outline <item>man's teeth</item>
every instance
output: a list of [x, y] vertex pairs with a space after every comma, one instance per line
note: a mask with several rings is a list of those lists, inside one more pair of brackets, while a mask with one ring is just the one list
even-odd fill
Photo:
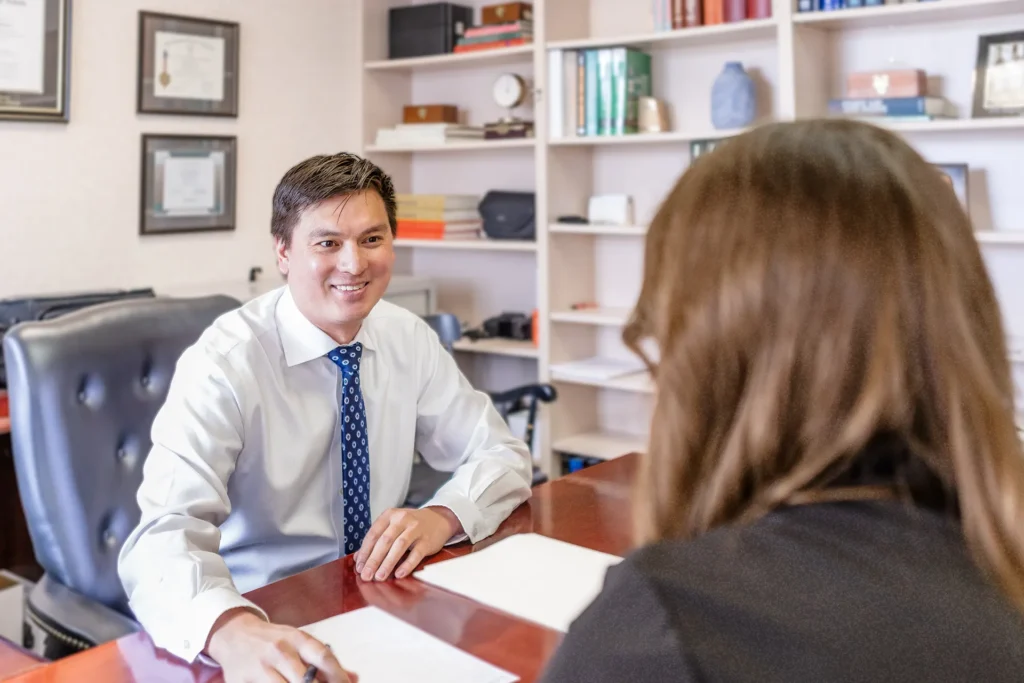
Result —
[[347, 286], [334, 286], [341, 291], [357, 291], [365, 287], [366, 282], [362, 284]]

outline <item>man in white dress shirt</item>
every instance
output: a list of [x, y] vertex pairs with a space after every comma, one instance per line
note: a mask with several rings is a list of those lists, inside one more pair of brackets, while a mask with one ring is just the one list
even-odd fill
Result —
[[[153, 423], [151, 449], [138, 495], [142, 520], [121, 549], [119, 572], [136, 617], [159, 646], [188, 661], [205, 655], [222, 665], [227, 681], [299, 681], [310, 663], [320, 668], [323, 680], [345, 681], [343, 670], [323, 645], [294, 628], [275, 625], [241, 593], [355, 551], [356, 570], [364, 581], [407, 577], [422, 559], [461, 539], [476, 542], [487, 536], [530, 495], [532, 465], [527, 445], [513, 437], [486, 394], [473, 390], [427, 324], [411, 312], [381, 300], [391, 277], [396, 219], [394, 188], [383, 170], [353, 154], [309, 158], [288, 171], [274, 193], [272, 227], [278, 265], [288, 284], [220, 317], [179, 360], [166, 401]], [[400, 509], [408, 489], [415, 451], [436, 468], [455, 474], [422, 509]]]

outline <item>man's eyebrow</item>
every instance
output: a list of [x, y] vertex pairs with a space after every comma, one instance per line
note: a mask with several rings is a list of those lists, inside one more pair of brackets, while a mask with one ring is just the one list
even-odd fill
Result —
[[362, 237], [374, 232], [389, 230], [390, 229], [389, 225], [385, 224], [376, 224], [378, 225], [371, 226], [361, 232], [360, 235]]
[[[322, 226], [311, 229], [310, 238], [313, 242], [327, 238], [339, 239], [343, 234], [335, 228], [327, 226]], [[376, 232], [382, 232], [390, 229], [389, 224], [377, 224], [369, 227], [360, 232], [356, 237], [361, 238]]]
[[330, 237], [334, 238], [339, 237], [341, 233], [335, 229], [324, 226], [323, 226], [312, 229], [310, 236], [311, 240], [317, 240]]

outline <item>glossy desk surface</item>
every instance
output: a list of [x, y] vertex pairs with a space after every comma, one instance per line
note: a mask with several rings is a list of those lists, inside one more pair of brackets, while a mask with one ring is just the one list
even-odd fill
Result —
[[[411, 578], [378, 583], [364, 583], [356, 577], [350, 556], [250, 592], [247, 596], [267, 611], [273, 622], [301, 626], [369, 605], [376, 606], [476, 656], [521, 677], [523, 683], [536, 681], [563, 635]], [[515, 533], [533, 532], [608, 553], [625, 555], [631, 547], [630, 491], [638, 456], [628, 455], [535, 487], [533, 497], [510, 516], [495, 535], [475, 546], [463, 545], [444, 550], [429, 561], [433, 562], [467, 554]], [[21, 683], [55, 683], [153, 681], [172, 683], [221, 681], [220, 671], [197, 664], [190, 667], [164, 652], [155, 649], [146, 635], [136, 634], [33, 670], [13, 679]]]

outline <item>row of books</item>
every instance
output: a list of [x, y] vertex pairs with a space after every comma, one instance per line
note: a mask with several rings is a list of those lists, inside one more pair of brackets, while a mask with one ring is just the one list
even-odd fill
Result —
[[940, 0], [798, 0], [797, 8], [798, 12], [823, 11], [830, 11], [851, 8], [868, 7], [888, 5], [907, 4], [913, 4], [919, 2], [935, 2]]
[[476, 26], [465, 29], [463, 35], [459, 37], [454, 48], [454, 53], [473, 52], [483, 50], [529, 44], [533, 42], [533, 22], [528, 20], [520, 20], [514, 22], [499, 24]]
[[482, 220], [478, 208], [482, 197], [476, 195], [456, 194], [401, 194], [396, 194], [397, 214], [397, 239], [428, 239], [432, 240], [455, 239], [479, 239], [482, 235]]
[[772, 0], [651, 0], [655, 31], [662, 31], [743, 21], [750, 19], [766, 19], [772, 16]]
[[853, 98], [836, 98], [829, 101], [828, 110], [830, 114], [875, 120], [898, 121], [924, 121], [940, 119], [957, 118], [958, 114], [955, 105], [942, 97], [930, 96], [913, 96], [909, 97], [875, 97]]
[[562, 95], [548, 98], [550, 131], [551, 138], [621, 135], [636, 133], [639, 129], [639, 98], [652, 96], [651, 55], [633, 47], [619, 46], [577, 50], [550, 50], [548, 54], [549, 64], [549, 92]]

